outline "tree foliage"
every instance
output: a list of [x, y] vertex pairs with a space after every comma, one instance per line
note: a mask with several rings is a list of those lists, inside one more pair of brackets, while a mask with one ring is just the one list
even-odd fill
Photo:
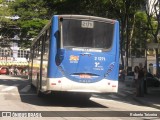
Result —
[[10, 4], [4, 3], [1, 1], [0, 2], [1, 6], [0, 7], [0, 23], [1, 27], [9, 27], [7, 26], [11, 25], [15, 23], [9, 19], [7, 19], [11, 16], [11, 12], [12, 10], [8, 8], [8, 5]]
[[[160, 1], [158, 0], [153, 0], [151, 1], [146, 1], [146, 7], [147, 5], [146, 10], [146, 11], [148, 23], [148, 27], [151, 32], [151, 34], [153, 38], [154, 39], [151, 39], [153, 43], [159, 43], [160, 41], [160, 37], [158, 36], [160, 31]], [[159, 61], [159, 57], [158, 59], [160, 52], [159, 54], [159, 50], [157, 48], [155, 49], [156, 55], [156, 67], [157, 65], [156, 70], [158, 76], [160, 71]]]
[[44, 1], [42, 0], [17, 0], [10, 6], [13, 10], [12, 14], [14, 15], [18, 15], [20, 18], [20, 19], [16, 21], [17, 26], [21, 28], [21, 30], [19, 34], [21, 41], [20, 40], [21, 46], [29, 47], [31, 41], [29, 41], [30, 38], [34, 38], [39, 32], [42, 28], [48, 21], [48, 19], [46, 15], [47, 14], [47, 10], [44, 4]]
[[[144, 42], [145, 37], [151, 37], [151, 36], [147, 34], [145, 30], [148, 26], [146, 13], [143, 12], [145, 8], [145, 0], [95, 0], [15, 0], [15, 1], [9, 8], [13, 12], [9, 11], [13, 14], [11, 15], [17, 15], [21, 18], [20, 19], [16, 21], [10, 21], [21, 29], [19, 35], [21, 39], [21, 45], [27, 45], [27, 47], [30, 43], [29, 39], [34, 37], [39, 33], [42, 28], [54, 14], [71, 14], [90, 15], [104, 17], [119, 20], [120, 24], [120, 42], [121, 58], [124, 58], [121, 56], [123, 56], [122, 52], [126, 50], [128, 53], [128, 49], [132, 46], [133, 46], [134, 50], [138, 50], [136, 46], [140, 43]], [[141, 35], [143, 39], [140, 39], [139, 35], [142, 31]], [[143, 42], [138, 42], [135, 44], [135, 40], [141, 41]], [[0, 11], [0, 15], [2, 14]], [[122, 59], [123, 65], [124, 63]], [[9, 23], [8, 21], [6, 24]]]
[[[135, 30], [135, 22], [136, 24], [135, 18], [136, 20], [135, 15], [137, 12], [137, 11], [141, 10], [144, 5], [144, 0], [131, 0], [133, 1], [127, 0], [108, 0], [107, 2], [108, 10], [107, 8], [108, 13], [111, 13], [107, 15], [112, 18], [112, 17], [117, 18], [120, 22], [120, 37], [121, 39], [120, 44], [121, 58], [122, 66], [124, 66], [123, 53], [123, 51], [126, 51], [126, 57], [128, 60], [129, 54], [129, 49], [133, 41], [133, 37]], [[126, 67], [128, 67], [128, 61], [127, 59], [126, 62]]]
[[51, 15], [56, 14], [81, 14], [88, 15], [103, 16], [103, 17], [106, 16], [106, 1], [109, 1], [107, 0], [93, 0], [95, 1], [87, 0], [46, 0], [45, 3], [45, 4], [47, 7], [49, 11], [48, 13]]
[[[89, 15], [102, 16], [102, 17], [106, 16], [106, 8], [105, 1], [107, 0], [97, 0], [93, 1], [87, 0], [46, 0], [16, 0], [16, 2], [15, 3], [11, 5], [11, 9], [13, 9], [13, 10], [12, 14], [20, 16], [20, 19], [16, 21], [17, 26], [21, 28], [21, 31], [19, 35], [21, 39], [22, 40], [27, 37], [27, 39], [29, 39], [35, 37], [39, 32], [42, 28], [54, 14], [82, 14]], [[27, 47], [30, 44], [31, 43], [25, 40], [26, 41], [20, 42], [23, 43], [25, 46], [24, 42], [28, 43]]]

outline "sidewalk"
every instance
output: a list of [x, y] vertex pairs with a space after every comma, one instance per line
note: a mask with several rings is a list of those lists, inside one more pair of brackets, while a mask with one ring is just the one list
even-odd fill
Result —
[[133, 99], [138, 102], [144, 105], [145, 105], [158, 109], [160, 109], [160, 87], [148, 87], [148, 94], [144, 94], [144, 97], [137, 97], [134, 95], [135, 88], [131, 86], [127, 86], [126, 87], [125, 82], [119, 82], [119, 90], [123, 90], [132, 92], [133, 94], [131, 94]]
[[[160, 87], [148, 87], [148, 94], [144, 94], [144, 97], [136, 97], [134, 93], [135, 92], [135, 88], [132, 86], [126, 86], [125, 82], [123, 82], [119, 81], [119, 83], [118, 94], [115, 94], [123, 97], [124, 97], [123, 95], [131, 97], [136, 101], [144, 105], [152, 107], [158, 109], [160, 109]], [[14, 76], [15, 75], [11, 76], [14, 77], [26, 79], [29, 77], [25, 75], [20, 75]], [[103, 97], [108, 96], [108, 93], [107, 95], [103, 95]], [[122, 94], [123, 93], [125, 94]]]
[[9, 76], [21, 78], [24, 79], [28, 79], [28, 75], [11, 75]]

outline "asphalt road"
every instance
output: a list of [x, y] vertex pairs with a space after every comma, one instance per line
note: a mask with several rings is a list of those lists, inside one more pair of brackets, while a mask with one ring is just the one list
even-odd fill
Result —
[[[55, 97], [54, 94], [50, 95], [47, 95], [41, 98], [38, 97], [34, 89], [31, 89], [29, 81], [26, 79], [18, 77], [13, 77], [4, 75], [0, 75], [0, 111], [1, 111], [0, 115], [0, 119], [4, 120], [9, 119], [23, 119], [21, 118], [29, 119], [46, 120], [46, 119], [67, 120], [75, 119], [86, 120], [121, 120], [126, 119], [126, 120], [130, 119], [133, 120], [152, 119], [156, 120], [160, 119], [159, 117], [153, 116], [146, 116], [145, 111], [150, 113], [149, 115], [153, 114], [151, 115], [157, 114], [158, 110], [150, 107], [144, 106], [130, 98], [129, 96], [125, 96], [125, 94], [121, 93], [122, 97], [115, 94], [105, 95], [107, 94], [97, 95], [95, 94], [88, 100], [83, 101], [82, 98], [80, 98], [73, 96], [61, 96]], [[7, 114], [11, 114], [11, 116], [6, 116], [6, 112], [10, 112]], [[142, 114], [143, 116], [140, 115]]]

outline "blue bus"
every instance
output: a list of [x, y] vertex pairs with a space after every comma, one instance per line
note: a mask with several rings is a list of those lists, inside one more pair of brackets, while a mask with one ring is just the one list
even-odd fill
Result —
[[119, 22], [115, 20], [99, 17], [94, 16], [78, 15], [54, 15], [50, 21], [42, 30], [39, 34], [33, 41], [31, 48], [29, 66], [29, 77], [32, 86], [36, 87], [37, 94], [40, 95], [46, 92], [56, 92], [79, 93], [83, 94], [102, 93], [110, 93], [118, 91], [118, 84], [119, 62]]

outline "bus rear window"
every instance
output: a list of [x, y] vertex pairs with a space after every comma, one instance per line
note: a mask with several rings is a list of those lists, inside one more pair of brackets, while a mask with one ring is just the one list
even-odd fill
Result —
[[114, 28], [114, 24], [104, 22], [81, 20], [68, 19], [64, 19], [62, 24], [63, 34], [63, 46], [67, 48], [68, 46], [69, 48], [76, 47], [83, 47], [96, 48], [105, 49], [105, 50], [110, 48], [112, 44], [113, 38]]

